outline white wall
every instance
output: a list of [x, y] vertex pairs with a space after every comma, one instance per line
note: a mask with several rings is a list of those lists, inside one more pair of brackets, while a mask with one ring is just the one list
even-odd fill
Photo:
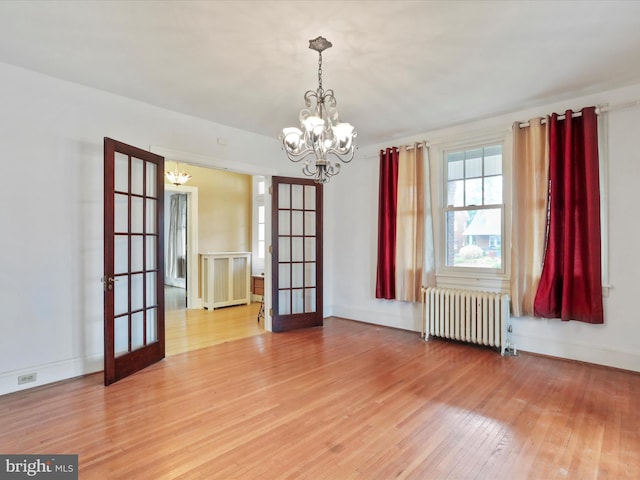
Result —
[[[635, 246], [640, 235], [640, 218], [636, 212], [640, 172], [640, 106], [609, 111], [609, 280], [613, 287], [605, 301], [605, 325], [600, 325], [529, 318], [513, 319], [513, 342], [522, 350], [640, 371], [640, 315], [638, 307], [638, 273], [640, 269], [640, 257]], [[343, 169], [327, 190], [329, 205], [325, 231], [331, 232], [331, 258], [332, 314], [351, 319], [415, 331], [420, 331], [420, 307], [412, 304], [375, 299], [379, 151], [387, 146], [409, 144], [415, 141], [451, 138], [461, 135], [496, 129], [508, 130], [514, 121], [525, 121], [533, 117], [588, 106], [608, 103], [612, 106], [640, 99], [640, 85], [626, 88], [471, 123], [435, 132], [426, 132], [391, 143], [371, 146], [358, 152], [357, 158]]]
[[[0, 63], [0, 91], [2, 110], [0, 117], [0, 159], [6, 179], [0, 191], [0, 221], [3, 227], [0, 243], [0, 394], [100, 370], [103, 362], [103, 295], [101, 286], [103, 235], [103, 137], [107, 136], [143, 148], [153, 146], [191, 153], [227, 164], [236, 162], [277, 171], [278, 175], [301, 177], [298, 165], [287, 162], [277, 139], [259, 136], [20, 69]], [[640, 159], [640, 108], [610, 112], [610, 282], [614, 287], [605, 302], [605, 326], [532, 319], [514, 320], [514, 340], [520, 349], [583, 360], [640, 371], [640, 324], [636, 301], [636, 274], [640, 269], [640, 258], [633, 254], [633, 243], [640, 235], [634, 201], [638, 187]], [[354, 160], [325, 187], [324, 249], [325, 313], [419, 332], [419, 306], [374, 299], [377, 240], [378, 151], [389, 144], [361, 148]], [[507, 128], [512, 122], [555, 111], [609, 102], [615, 104], [640, 98], [640, 85], [629, 88], [494, 118], [437, 132], [429, 132], [392, 142], [396, 145], [490, 128]], [[37, 382], [18, 387], [17, 376], [37, 372]], [[218, 136], [227, 140], [227, 146], [218, 145]]]
[[[279, 175], [297, 175], [298, 169], [286, 160], [275, 132], [272, 138], [252, 134], [42, 75], [0, 63], [0, 91], [2, 110], [0, 117], [0, 160], [5, 181], [0, 189], [0, 223], [3, 227], [0, 239], [0, 394], [100, 370], [103, 366], [103, 294], [100, 280], [103, 270], [103, 137], [107, 136], [144, 149], [153, 145], [221, 160], [277, 169]], [[18, 387], [17, 376], [37, 372], [37, 382]], [[226, 139], [227, 146], [218, 145], [218, 136]]]

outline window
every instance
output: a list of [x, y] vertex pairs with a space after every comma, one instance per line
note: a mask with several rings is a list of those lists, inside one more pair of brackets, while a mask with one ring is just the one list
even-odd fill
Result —
[[265, 194], [266, 190], [266, 181], [264, 177], [260, 176], [253, 176], [253, 183], [253, 244], [252, 248], [253, 254], [252, 262], [254, 274], [260, 274], [264, 272], [265, 253], [266, 245], [266, 229], [265, 225], [266, 219]]
[[490, 144], [462, 150], [448, 151], [444, 152], [446, 191], [445, 195], [444, 236], [445, 268], [458, 269], [466, 268], [483, 269], [488, 273], [504, 271], [504, 255], [501, 247], [504, 227], [503, 180], [503, 144]]

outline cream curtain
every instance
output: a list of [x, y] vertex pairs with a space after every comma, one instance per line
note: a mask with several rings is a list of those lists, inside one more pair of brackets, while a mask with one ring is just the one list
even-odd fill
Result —
[[539, 118], [530, 120], [528, 127], [520, 127], [519, 123], [513, 124], [513, 172], [512, 201], [511, 297], [513, 316], [533, 316], [533, 304], [542, 268], [547, 219], [548, 171], [549, 157], [546, 125]]
[[423, 268], [425, 241], [425, 189], [424, 154], [423, 149], [416, 144], [410, 147], [405, 146], [400, 147], [398, 169], [397, 208], [396, 241], [396, 299], [402, 301], [418, 302], [421, 298], [421, 289], [423, 278]]
[[433, 220], [433, 205], [437, 205], [437, 187], [435, 178], [431, 178], [430, 167], [430, 149], [425, 145], [423, 149], [424, 157], [424, 184], [428, 190], [425, 192], [424, 209], [425, 207], [424, 218], [424, 251], [422, 287], [436, 287], [436, 268], [434, 239]]

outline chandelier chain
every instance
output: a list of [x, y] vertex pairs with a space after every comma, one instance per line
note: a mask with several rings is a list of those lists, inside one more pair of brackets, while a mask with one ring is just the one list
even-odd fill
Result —
[[319, 52], [318, 71], [318, 75], [319, 91], [323, 93], [322, 80], [322, 52]]

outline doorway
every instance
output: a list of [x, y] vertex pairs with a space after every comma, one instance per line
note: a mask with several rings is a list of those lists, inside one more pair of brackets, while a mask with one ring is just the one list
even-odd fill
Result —
[[[173, 212], [176, 238], [174, 252], [171, 251], [171, 239], [167, 237], [165, 253], [166, 274], [165, 291], [167, 355], [173, 355], [244, 337], [259, 335], [266, 331], [265, 319], [258, 319], [260, 308], [260, 299], [252, 296], [253, 302], [245, 305], [205, 310], [202, 301], [203, 295], [200, 277], [200, 254], [204, 252], [252, 250], [253, 239], [250, 234], [253, 221], [251, 205], [253, 175], [221, 171], [218, 169], [189, 164], [181, 160], [180, 164], [192, 177], [188, 185], [175, 186], [166, 183], [167, 199], [165, 205], [165, 235], [172, 235], [171, 218]], [[227, 235], [225, 228], [230, 231], [228, 239], [220, 238]], [[226, 194], [218, 192], [228, 187]], [[171, 170], [170, 160], [166, 169]], [[183, 289], [182, 281], [186, 286], [186, 293]], [[216, 180], [210, 176], [223, 177]], [[228, 182], [239, 182], [234, 186]]]

